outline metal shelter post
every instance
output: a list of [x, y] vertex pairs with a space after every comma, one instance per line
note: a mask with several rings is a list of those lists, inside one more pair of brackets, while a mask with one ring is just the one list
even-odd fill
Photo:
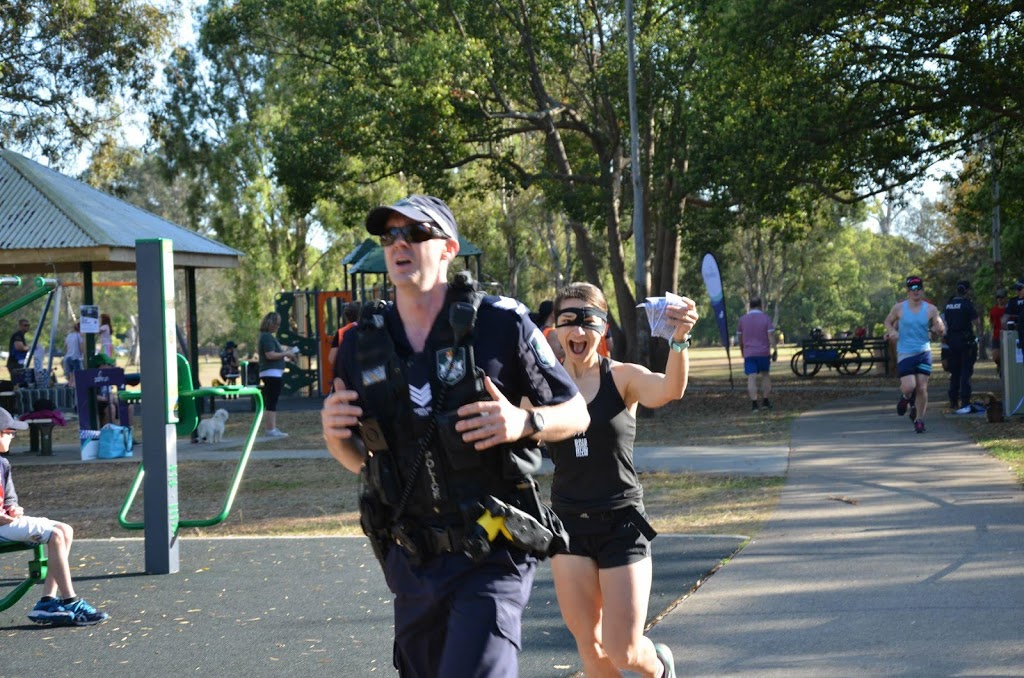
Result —
[[177, 465], [176, 407], [179, 387], [177, 383], [173, 253], [171, 240], [167, 239], [136, 240], [136, 250], [140, 344], [141, 348], [140, 363], [145, 395], [142, 414], [144, 481], [145, 560], [146, 572], [152, 574], [172, 574], [179, 571], [179, 552], [178, 531], [179, 515]]

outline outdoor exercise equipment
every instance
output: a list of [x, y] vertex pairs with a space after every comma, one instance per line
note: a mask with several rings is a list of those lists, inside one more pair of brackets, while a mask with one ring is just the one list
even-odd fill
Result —
[[19, 542], [7, 542], [0, 545], [0, 554], [28, 550], [33, 551], [33, 558], [29, 563], [29, 576], [19, 583], [0, 600], [0, 611], [4, 611], [18, 602], [35, 584], [42, 583], [47, 575], [47, 565], [48, 561], [45, 552], [45, 546], [41, 544], [30, 544]]
[[[238, 398], [244, 396], [251, 397], [255, 405], [255, 415], [246, 441], [225, 496], [220, 513], [209, 518], [184, 520], [178, 515], [177, 527], [210, 527], [222, 522], [228, 517], [250, 456], [262, 420], [264, 409], [262, 394], [259, 388], [243, 386], [221, 386], [182, 390], [178, 391], [176, 434], [180, 436], [190, 435], [197, 427], [200, 420], [196, 403], [206, 397]], [[145, 460], [139, 468], [119, 513], [118, 522], [125, 529], [146, 529], [146, 522], [129, 522], [127, 516], [143, 481]], [[182, 384], [192, 384], [190, 364], [183, 355], [177, 354], [177, 383]], [[131, 402], [141, 400], [142, 392], [129, 391], [121, 393], [121, 399]]]

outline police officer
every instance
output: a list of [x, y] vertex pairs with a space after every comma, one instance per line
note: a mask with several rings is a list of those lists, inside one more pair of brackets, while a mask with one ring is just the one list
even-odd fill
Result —
[[967, 414], [972, 412], [971, 398], [972, 392], [971, 380], [978, 353], [978, 338], [982, 333], [982, 321], [973, 303], [969, 298], [971, 289], [970, 281], [962, 280], [956, 284], [956, 295], [949, 299], [944, 308], [944, 315], [946, 326], [945, 343], [947, 347], [945, 356], [950, 374], [948, 393], [952, 410], [959, 414]]
[[1018, 278], [1013, 286], [1016, 296], [1006, 304], [1002, 321], [1002, 328], [1008, 330], [1014, 330], [1020, 332], [1022, 328], [1020, 327], [1022, 314], [1024, 316], [1024, 278]]
[[[335, 365], [334, 391], [325, 401], [321, 419], [328, 450], [348, 470], [362, 474], [361, 520], [395, 598], [394, 663], [401, 676], [517, 676], [521, 615], [531, 590], [536, 563], [561, 527], [551, 512], [539, 503], [531, 473], [539, 464], [536, 442], [560, 440], [586, 430], [589, 420], [586, 404], [522, 304], [508, 298], [480, 295], [464, 284], [447, 283], [448, 267], [459, 251], [457, 223], [445, 202], [431, 196], [413, 195], [394, 204], [373, 209], [365, 220], [367, 230], [381, 239], [389, 275], [395, 286], [395, 304], [364, 311], [357, 329], [345, 334]], [[525, 529], [481, 538], [480, 527], [508, 510]]]

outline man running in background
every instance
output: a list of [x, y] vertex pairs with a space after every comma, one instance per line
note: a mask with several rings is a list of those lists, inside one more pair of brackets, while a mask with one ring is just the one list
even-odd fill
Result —
[[937, 307], [923, 299], [923, 279], [913, 274], [906, 279], [907, 299], [894, 305], [884, 321], [885, 339], [897, 339], [897, 372], [900, 382], [901, 397], [897, 405], [897, 415], [904, 416], [909, 411], [917, 434], [925, 431], [924, 419], [928, 402], [927, 385], [932, 370], [931, 335], [944, 336], [945, 328]]

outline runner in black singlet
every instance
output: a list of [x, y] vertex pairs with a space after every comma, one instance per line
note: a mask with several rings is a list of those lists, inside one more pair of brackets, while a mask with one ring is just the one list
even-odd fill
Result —
[[607, 304], [599, 288], [586, 283], [574, 283], [561, 290], [555, 302], [556, 332], [565, 352], [564, 367], [588, 402], [591, 423], [587, 431], [567, 440], [547, 443], [555, 466], [551, 503], [570, 533], [569, 551], [552, 558], [552, 570], [561, 613], [574, 637], [587, 675], [616, 675], [624, 669], [649, 677], [676, 676], [670, 648], [654, 644], [643, 635], [652, 575], [650, 541], [655, 535], [643, 510], [643, 492], [633, 464], [637, 405], [655, 408], [682, 397], [687, 384], [689, 333], [698, 318], [694, 302], [684, 297], [686, 308], [670, 307], [665, 315], [675, 327], [665, 373], [655, 373], [640, 365], [617, 362], [597, 355], [597, 347], [607, 322]]

